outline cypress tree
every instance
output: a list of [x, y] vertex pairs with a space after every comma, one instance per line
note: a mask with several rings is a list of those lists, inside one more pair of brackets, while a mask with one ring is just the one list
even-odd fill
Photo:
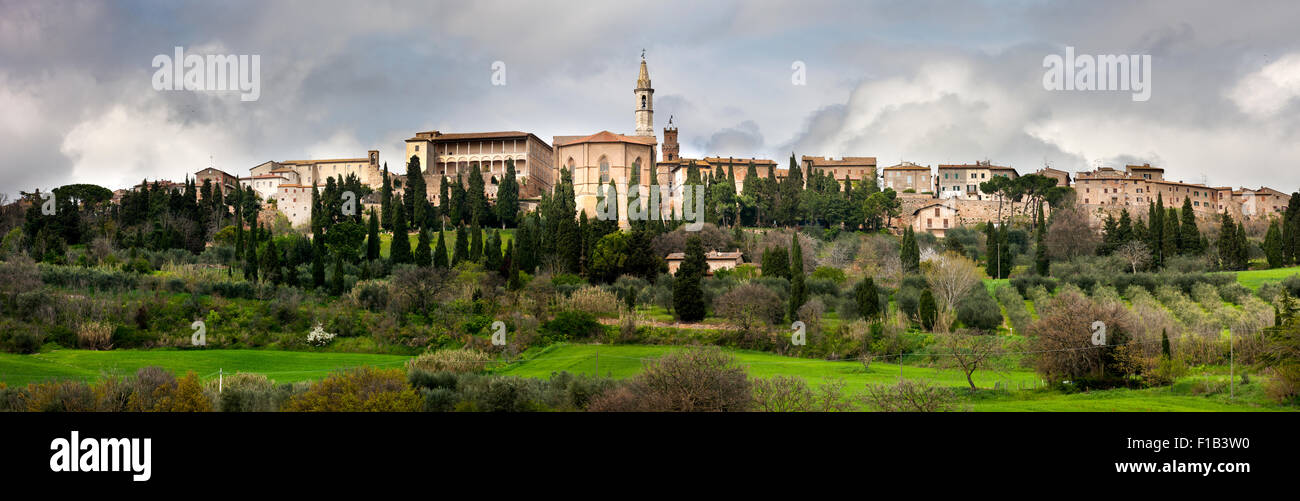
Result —
[[1171, 353], [1171, 347], [1169, 339], [1167, 333], [1167, 329], [1162, 329], [1161, 347], [1162, 353], [1162, 357], [1166, 360], [1170, 360], [1172, 356]]
[[511, 245], [508, 249], [511, 255], [507, 283], [508, 290], [518, 290], [522, 287], [520, 273], [520, 265], [519, 247]]
[[1217, 244], [1219, 255], [1220, 268], [1227, 270], [1235, 269], [1235, 257], [1237, 254], [1236, 247], [1238, 240], [1235, 235], [1236, 225], [1231, 217], [1225, 209], [1221, 216], [1221, 227], [1219, 237]]
[[337, 296], [342, 295], [344, 291], [344, 273], [343, 262], [341, 253], [335, 253], [335, 257], [333, 273], [331, 285], [331, 294]]
[[1283, 215], [1283, 221], [1281, 225], [1282, 238], [1281, 242], [1284, 266], [1300, 262], [1300, 192], [1294, 192]]
[[1191, 198], [1185, 197], [1181, 212], [1180, 236], [1179, 243], [1180, 249], [1184, 254], [1193, 255], [1198, 255], [1202, 253], [1204, 249], [1200, 249], [1201, 237], [1197, 224]]
[[326, 248], [323, 235], [317, 231], [312, 238], [312, 273], [313, 287], [318, 289], [324, 287], [325, 283], [325, 268], [324, 261], [326, 253]]
[[986, 256], [985, 271], [987, 276], [995, 279], [1000, 277], [1000, 260], [1002, 256], [1000, 241], [1000, 233], [994, 226], [992, 222], [988, 222], [985, 227], [986, 243]]
[[496, 271], [500, 274], [502, 261], [501, 252], [501, 245], [499, 233], [494, 231], [488, 237], [484, 243], [483, 257], [484, 269], [490, 271]]
[[1044, 212], [1040, 201], [1038, 207], [1036, 224], [1035, 261], [1035, 269], [1038, 275], [1043, 276], [1048, 276], [1050, 272], [1050, 264], [1045, 243], [1045, 239], [1046, 227], [1044, 217]]
[[448, 268], [449, 264], [446, 245], [445, 244], [443, 231], [439, 231], [436, 247], [434, 249], [432, 259], [432, 263], [434, 267], [442, 269]]
[[249, 279], [255, 282], [259, 281], [259, 272], [258, 274], [259, 262], [257, 253], [258, 237], [258, 228], [255, 222], [251, 232], [247, 254], [246, 267], [245, 271]]
[[900, 243], [900, 256], [902, 263], [903, 269], [905, 273], [914, 273], [919, 271], [920, 254], [914, 231], [909, 226], [904, 229], [901, 245]]
[[471, 233], [470, 238], [471, 238], [468, 259], [473, 262], [481, 262], [483, 254], [484, 244], [483, 246], [482, 231], [476, 218], [470, 230]]
[[391, 230], [393, 226], [393, 215], [392, 184], [386, 162], [385, 162], [382, 175], [381, 202], [381, 207], [382, 227], [386, 230]]
[[273, 237], [267, 240], [266, 248], [262, 256], [262, 275], [269, 281], [276, 285], [280, 285], [282, 281], [281, 266], [278, 252]]
[[797, 231], [792, 234], [792, 240], [790, 256], [790, 274], [791, 278], [790, 299], [788, 314], [791, 321], [794, 321], [797, 317], [797, 310], [807, 301], [807, 291], [805, 283], [804, 266], [802, 255], [802, 249], [798, 237]]
[[375, 211], [371, 209], [369, 217], [369, 225], [366, 246], [366, 258], [369, 262], [380, 258], [380, 247], [379, 224]]
[[509, 158], [506, 162], [505, 176], [498, 188], [496, 206], [497, 216], [503, 227], [508, 227], [512, 228], [517, 226], [517, 216], [519, 209], [519, 188], [514, 160]]
[[1009, 224], [1004, 224], [1000, 227], [999, 234], [999, 279], [1005, 279], [1009, 277], [1013, 266], [1013, 259], [1012, 248], [1010, 244], [1009, 231]]
[[1175, 209], [1168, 209], [1166, 215], [1162, 218], [1164, 225], [1162, 233], [1162, 240], [1161, 253], [1166, 263], [1171, 258], [1179, 254], [1180, 250], [1179, 247], [1180, 237], [1179, 220]]
[[467, 259], [469, 254], [468, 235], [463, 225], [458, 225], [455, 233], [456, 239], [453, 252], [451, 264], [454, 266]]
[[424, 179], [419, 158], [413, 155], [408, 162], [405, 195], [403, 202], [407, 226], [411, 228], [421, 228], [425, 226], [427, 206], [427, 190]]
[[1248, 270], [1250, 263], [1250, 243], [1242, 220], [1237, 223], [1237, 229], [1235, 233], [1237, 240], [1235, 247], [1236, 254], [1235, 259], [1236, 265], [1236, 269], [1241, 270]]
[[466, 201], [468, 212], [467, 217], [471, 218], [476, 223], [483, 221], [489, 221], [488, 207], [485, 192], [485, 186], [480, 165], [477, 161], [471, 164], [468, 182], [469, 185], [466, 196]]
[[1265, 252], [1269, 269], [1278, 268], [1284, 266], [1284, 257], [1282, 243], [1282, 236], [1281, 227], [1276, 219], [1270, 222], [1268, 231], [1264, 240], [1263, 248]]
[[918, 304], [918, 316], [924, 330], [929, 331], [933, 329], [937, 319], [937, 304], [932, 292], [928, 288], [922, 290]]
[[701, 320], [706, 316], [704, 297], [701, 285], [707, 266], [703, 245], [699, 236], [692, 236], [687, 239], [685, 253], [685, 259], [677, 271], [673, 281], [673, 300], [674, 312], [681, 321], [694, 322]]
[[855, 286], [854, 291], [854, 296], [859, 316], [868, 320], [873, 320], [880, 314], [879, 301], [879, 293], [872, 277], [866, 277]]
[[406, 264], [412, 262], [409, 238], [409, 233], [407, 228], [405, 211], [396, 211], [392, 241], [390, 248], [390, 260], [392, 264]]
[[427, 229], [420, 229], [419, 235], [414, 257], [414, 262], [417, 266], [426, 267], [432, 265], [432, 259], [430, 247], [430, 237]]

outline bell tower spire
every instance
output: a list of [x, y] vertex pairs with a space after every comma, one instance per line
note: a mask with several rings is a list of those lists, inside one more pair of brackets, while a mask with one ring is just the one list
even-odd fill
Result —
[[636, 125], [635, 136], [653, 136], [655, 132], [653, 126], [653, 96], [654, 90], [651, 85], [651, 81], [649, 77], [645, 59], [645, 51], [643, 48], [639, 74], [634, 92], [636, 98], [635, 119]]

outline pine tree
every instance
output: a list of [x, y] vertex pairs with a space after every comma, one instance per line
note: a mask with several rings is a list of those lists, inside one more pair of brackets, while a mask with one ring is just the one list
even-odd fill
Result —
[[366, 248], [366, 257], [367, 261], [372, 261], [380, 258], [380, 247], [379, 224], [374, 208], [370, 212]]
[[419, 233], [417, 245], [414, 256], [414, 263], [420, 267], [427, 267], [432, 265], [432, 257], [430, 247], [430, 237], [427, 229], [421, 229]]
[[455, 234], [456, 240], [454, 247], [451, 263], [453, 267], [457, 265], [468, 258], [469, 254], [469, 245], [468, 241], [469, 237], [463, 225], [458, 225]]
[[695, 322], [702, 320], [706, 315], [704, 296], [701, 284], [707, 268], [707, 263], [700, 236], [692, 236], [687, 239], [685, 257], [674, 278], [672, 299], [675, 313], [680, 321]]
[[793, 232], [790, 256], [790, 274], [791, 278], [790, 295], [790, 300], [788, 314], [791, 321], [796, 320], [798, 309], [806, 302], [808, 292], [805, 284], [804, 265], [802, 254], [802, 248], [799, 242], [798, 236], [798, 232]]
[[439, 231], [436, 248], [434, 250], [432, 260], [434, 267], [442, 269], [448, 268], [449, 266], [447, 251], [444, 239], [444, 231]]
[[407, 228], [405, 211], [396, 211], [392, 241], [390, 248], [390, 260], [392, 264], [407, 264], [412, 262], [409, 238], [409, 233]]

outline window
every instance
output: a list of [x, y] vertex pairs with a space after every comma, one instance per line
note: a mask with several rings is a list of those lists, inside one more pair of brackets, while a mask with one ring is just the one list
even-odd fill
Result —
[[948, 220], [949, 219], [945, 218], [943, 220], [943, 228], [947, 229], [949, 226]]
[[605, 157], [601, 157], [599, 161], [599, 179], [602, 184], [609, 182], [609, 165], [608, 161]]
[[935, 217], [939, 217], [940, 215], [940, 209], [936, 207], [934, 210], [934, 215]]
[[927, 219], [927, 228], [932, 228], [933, 226], [933, 220], [928, 218]]
[[417, 143], [417, 145], [415, 145], [415, 151], [418, 152], [420, 151], [420, 147]]
[[642, 109], [646, 109], [647, 101], [647, 96], [642, 94], [641, 99], [641, 107]]

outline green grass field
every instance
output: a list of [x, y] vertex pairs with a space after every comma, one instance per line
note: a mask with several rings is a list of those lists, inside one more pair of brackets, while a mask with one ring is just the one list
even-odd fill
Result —
[[[489, 231], [500, 231], [502, 238], [502, 249], [505, 249], [507, 242], [512, 241], [514, 237], [514, 229], [501, 229], [483, 228], [483, 236], [485, 243]], [[381, 251], [381, 256], [388, 258], [392, 240], [392, 233], [380, 233]], [[454, 228], [443, 231], [447, 249], [449, 257], [454, 249], [456, 238], [456, 233]], [[418, 233], [411, 233], [408, 237], [410, 244], [410, 248], [414, 251], [418, 243]], [[431, 248], [436, 249], [437, 241], [437, 233], [431, 233], [430, 238], [430, 244]]]
[[101, 351], [75, 350], [56, 350], [30, 355], [0, 354], [0, 381], [12, 386], [52, 379], [75, 379], [88, 381], [98, 379], [106, 374], [130, 375], [143, 366], [159, 366], [180, 376], [192, 370], [205, 379], [214, 378], [219, 369], [228, 374], [238, 372], [251, 372], [263, 374], [278, 382], [290, 382], [319, 379], [336, 370], [367, 365], [388, 368], [402, 367], [408, 357], [397, 355], [384, 355], [345, 353], [328, 353], [258, 350], [123, 350]]
[[1236, 272], [1237, 281], [1248, 288], [1257, 289], [1260, 285], [1270, 282], [1280, 282], [1291, 275], [1300, 274], [1300, 266], [1295, 267], [1259, 270], [1255, 270]]
[[[1190, 377], [1174, 387], [1137, 390], [1122, 389], [1069, 394], [1046, 389], [1015, 391], [988, 391], [997, 381], [1016, 387], [1032, 387], [1039, 379], [1032, 371], [1017, 369], [1004, 372], [979, 371], [974, 374], [975, 383], [983, 390], [971, 396], [964, 375], [959, 371], [902, 365], [902, 377], [909, 379], [928, 379], [938, 384], [956, 389], [965, 398], [970, 409], [977, 411], [1066, 411], [1097, 412], [1122, 411], [1255, 411], [1284, 409], [1264, 402], [1259, 383], [1240, 389], [1236, 401], [1230, 401], [1226, 395], [1195, 396], [1190, 394]], [[640, 371], [644, 360], [654, 358], [682, 347], [632, 345], [558, 345], [525, 355], [526, 361], [496, 369], [496, 373], [525, 377], [545, 378], [556, 372], [591, 374], [621, 378], [631, 377]], [[729, 350], [754, 378], [781, 375], [804, 377], [812, 386], [833, 379], [844, 379], [849, 390], [860, 391], [865, 384], [893, 384], [899, 380], [900, 365], [873, 361], [868, 371], [858, 362], [837, 362], [786, 357], [762, 352]]]

